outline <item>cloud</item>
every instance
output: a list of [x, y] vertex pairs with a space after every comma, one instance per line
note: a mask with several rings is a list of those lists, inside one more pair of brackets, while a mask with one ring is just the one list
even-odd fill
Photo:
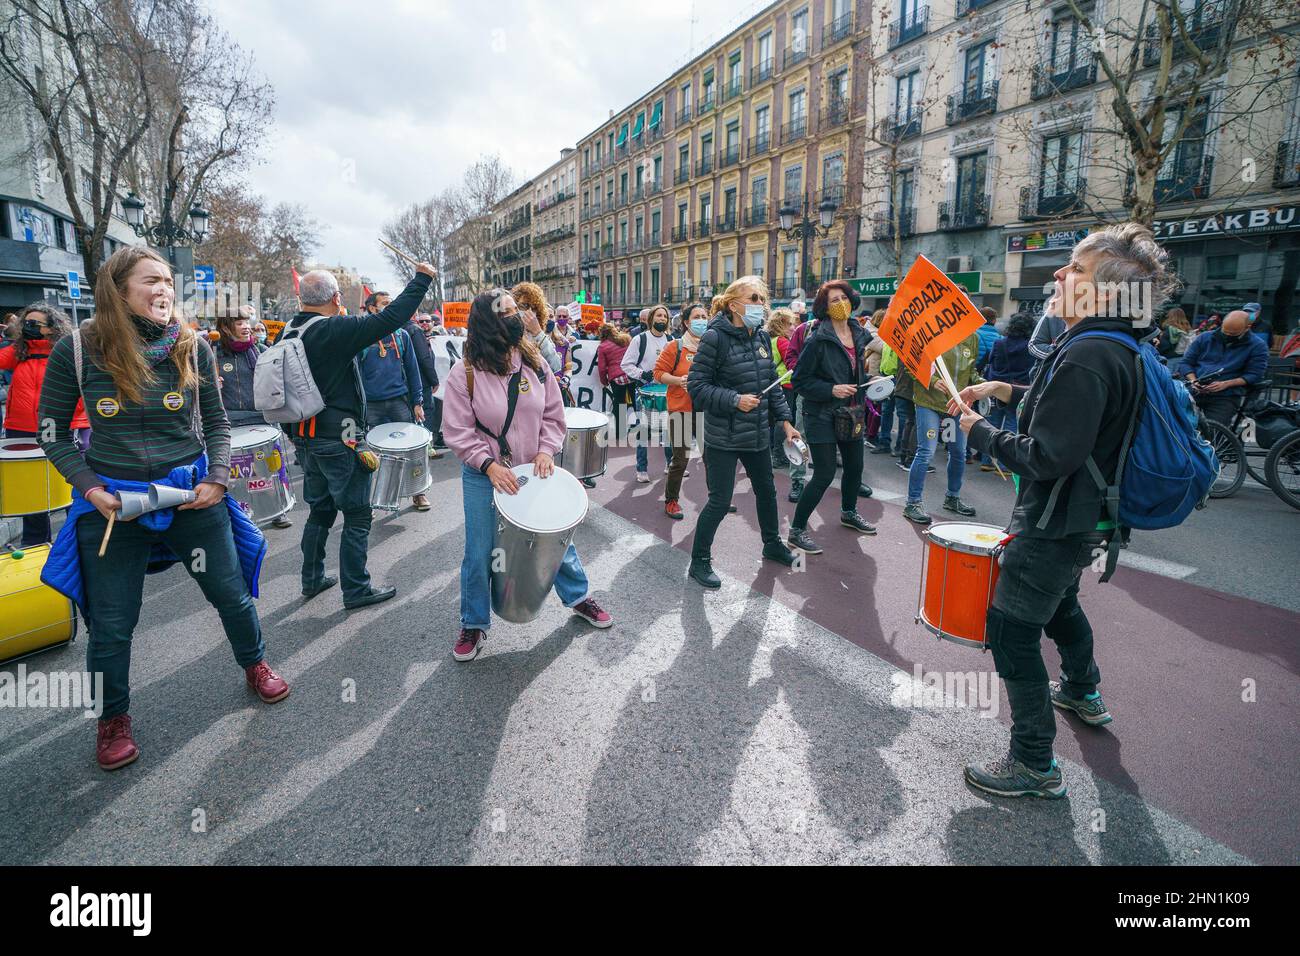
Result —
[[576, 0], [349, 0], [277, 0], [269, 5], [243, 0], [209, 0], [214, 15], [236, 42], [252, 53], [276, 90], [275, 127], [258, 165], [250, 171], [250, 186], [272, 202], [302, 203], [325, 228], [319, 260], [349, 266], [389, 288], [400, 287], [375, 240], [381, 225], [405, 207], [457, 182], [466, 166], [483, 153], [499, 153], [521, 182], [545, 170], [568, 147], [681, 66], [695, 49], [736, 27], [763, 4], [744, 10], [722, 0], [661, 0], [655, 3], [593, 3]]

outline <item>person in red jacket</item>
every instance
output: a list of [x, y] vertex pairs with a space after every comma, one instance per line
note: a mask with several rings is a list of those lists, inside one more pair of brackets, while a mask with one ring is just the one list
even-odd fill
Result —
[[621, 429], [630, 420], [634, 391], [633, 384], [621, 368], [621, 363], [632, 337], [612, 323], [605, 323], [599, 330], [600, 343], [597, 349], [597, 368], [600, 381], [609, 394], [612, 408], [617, 417], [616, 422]]
[[[40, 429], [37, 410], [48, 358], [55, 341], [72, 332], [71, 320], [65, 313], [38, 301], [26, 307], [5, 327], [6, 345], [0, 349], [0, 370], [11, 371], [12, 377], [4, 419], [5, 438], [37, 437]], [[52, 541], [49, 514], [23, 516], [22, 546], [27, 547]], [[83, 404], [78, 402], [71, 425], [79, 442], [84, 445], [89, 427]]]

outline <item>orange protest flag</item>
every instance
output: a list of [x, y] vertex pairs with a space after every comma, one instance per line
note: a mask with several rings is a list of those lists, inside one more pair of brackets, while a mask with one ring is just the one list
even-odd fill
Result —
[[923, 255], [919, 255], [891, 299], [887, 313], [880, 326], [879, 333], [909, 371], [924, 386], [928, 388], [936, 359], [976, 332], [984, 323], [984, 318], [962, 289]]
[[467, 327], [470, 306], [470, 302], [443, 302], [443, 324], [445, 328]]

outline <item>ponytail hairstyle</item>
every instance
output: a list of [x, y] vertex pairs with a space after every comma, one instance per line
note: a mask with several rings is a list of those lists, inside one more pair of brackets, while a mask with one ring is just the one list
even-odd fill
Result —
[[493, 374], [510, 375], [512, 363], [510, 353], [512, 347], [518, 348], [525, 364], [529, 365], [539, 377], [543, 376], [544, 365], [540, 350], [526, 334], [516, 345], [512, 346], [507, 335], [505, 321], [501, 315], [501, 301], [511, 294], [502, 288], [495, 288], [478, 294], [471, 302], [467, 325], [467, 338], [464, 357], [470, 367]]

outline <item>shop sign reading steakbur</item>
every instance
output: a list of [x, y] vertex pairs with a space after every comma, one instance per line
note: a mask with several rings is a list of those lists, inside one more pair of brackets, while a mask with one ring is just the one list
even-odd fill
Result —
[[1209, 237], [1242, 235], [1290, 231], [1300, 229], [1299, 205], [1259, 207], [1243, 210], [1230, 210], [1210, 215], [1157, 221], [1154, 225], [1155, 239], [1163, 241], [1185, 240]]

